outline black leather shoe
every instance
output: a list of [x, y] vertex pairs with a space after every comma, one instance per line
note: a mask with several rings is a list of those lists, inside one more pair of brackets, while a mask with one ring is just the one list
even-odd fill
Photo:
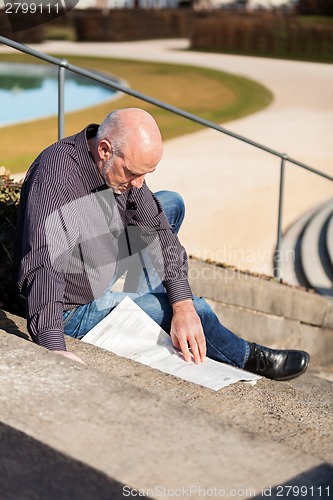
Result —
[[251, 352], [248, 360], [243, 369], [274, 380], [281, 381], [289, 380], [297, 377], [305, 372], [308, 366], [310, 357], [307, 352], [299, 350], [277, 350], [251, 343], [250, 346]]

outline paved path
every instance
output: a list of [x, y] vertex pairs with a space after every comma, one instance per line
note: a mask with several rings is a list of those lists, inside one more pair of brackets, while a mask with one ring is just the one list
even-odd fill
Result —
[[[204, 130], [166, 142], [164, 158], [155, 174], [148, 178], [150, 187], [155, 190], [163, 188], [178, 190], [184, 196], [188, 210], [181, 237], [190, 254], [238, 265], [242, 268], [270, 273], [272, 250], [275, 246], [278, 195], [279, 159], [212, 130]], [[34, 48], [49, 53], [82, 54], [169, 62], [209, 67], [245, 76], [260, 82], [269, 88], [274, 94], [274, 101], [268, 108], [253, 115], [230, 122], [225, 126], [229, 129], [333, 175], [333, 65], [183, 51], [188, 45], [187, 40], [158, 40], [153, 41], [114, 43], [90, 43], [48, 42]], [[333, 184], [295, 166], [287, 165], [284, 223], [285, 228], [303, 212], [333, 195]]]

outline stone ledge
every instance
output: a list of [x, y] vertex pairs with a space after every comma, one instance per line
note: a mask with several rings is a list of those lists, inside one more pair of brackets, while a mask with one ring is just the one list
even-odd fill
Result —
[[331, 329], [321, 328], [303, 323], [299, 320], [286, 318], [283, 316], [279, 316], [241, 307], [214, 301], [207, 299], [207, 301], [225, 326], [247, 340], [279, 349], [302, 349], [308, 352], [311, 356], [311, 366], [332, 366], [333, 362], [333, 353], [332, 349], [333, 339], [333, 332]]
[[233, 305], [291, 319], [300, 321], [301, 323], [333, 330], [333, 300], [302, 289], [278, 283], [273, 280], [264, 279], [250, 274], [245, 273], [233, 268], [225, 268], [217, 265], [191, 259], [189, 263], [189, 273], [191, 286], [195, 294], [215, 301]]
[[[259, 404], [258, 394], [268, 389], [272, 397], [282, 392], [293, 408], [298, 404], [294, 394], [286, 396], [292, 386], [263, 380], [254, 387], [239, 385], [215, 393], [155, 371], [80, 342], [71, 340], [71, 349], [80, 355], [82, 349], [90, 366], [84, 366], [62, 358], [15, 335], [0, 331], [2, 349], [0, 365], [2, 383], [0, 390], [2, 413], [1, 418], [7, 443], [15, 430], [33, 438], [37, 443], [25, 438], [30, 454], [38, 443], [53, 450], [57, 456], [65, 457], [78, 468], [82, 463], [82, 471], [102, 475], [101, 483], [104, 488], [107, 481], [117, 489], [113, 498], [120, 498], [119, 484], [156, 492], [156, 486], [176, 489], [193, 486], [208, 490], [215, 487], [228, 491], [234, 488], [250, 489], [260, 495], [262, 487], [290, 484], [324, 486], [332, 484], [332, 467], [311, 453], [294, 449], [287, 440], [288, 446], [274, 442], [263, 430], [264, 420], [270, 425], [268, 413], [260, 422], [261, 433], [249, 430], [249, 417]], [[34, 471], [35, 483], [43, 483], [47, 498], [57, 498], [49, 494], [55, 484], [40, 477], [45, 468], [45, 462], [25, 463], [25, 472], [28, 477]], [[167, 382], [200, 398], [204, 407], [185, 404], [166, 390]], [[19, 489], [25, 476], [20, 476], [21, 460], [11, 470], [12, 476], [1, 476], [1, 490], [3, 494], [16, 483]], [[247, 404], [240, 408], [240, 391], [248, 395], [255, 391], [256, 404], [250, 412]], [[232, 413], [236, 410], [237, 416], [246, 426], [242, 430], [234, 425], [235, 415], [229, 423], [220, 416], [221, 412]], [[111, 367], [112, 376], [101, 369], [103, 359], [122, 367], [128, 377], [126, 381], [116, 366]], [[144, 388], [145, 378], [153, 375], [161, 384], [151, 391]], [[8, 466], [13, 451], [5, 447], [1, 451]], [[327, 441], [333, 427], [322, 421]], [[212, 411], [208, 395], [212, 395], [219, 410]], [[83, 489], [78, 495], [74, 490], [73, 498], [88, 499]], [[132, 369], [140, 373], [135, 386], [132, 381]], [[59, 491], [68, 492], [69, 485], [62, 484]], [[323, 437], [317, 441], [323, 451]], [[327, 407], [326, 419], [332, 414]], [[292, 412], [288, 411], [288, 419], [292, 420]], [[191, 498], [200, 498], [200, 494], [193, 494]], [[306, 440], [311, 440], [308, 429]], [[321, 407], [321, 415], [326, 414]], [[149, 495], [157, 499], [157, 494]]]
[[[143, 388], [159, 396], [163, 394], [190, 407], [194, 406], [206, 412], [214, 414], [233, 427], [259, 434], [263, 433], [270, 439], [279, 441], [285, 435], [292, 435], [289, 445], [305, 452], [309, 452], [321, 458], [333, 460], [332, 448], [327, 437], [327, 429], [333, 430], [333, 401], [332, 384], [317, 377], [317, 373], [322, 377], [327, 378], [329, 368], [319, 366], [314, 369], [311, 363], [308, 373], [299, 378], [287, 383], [282, 383], [261, 379], [250, 391], [248, 385], [238, 384], [225, 388], [221, 400], [221, 391], [216, 392], [149, 368], [99, 348], [67, 337], [66, 341], [68, 349], [80, 356], [90, 367], [103, 373], [105, 377], [119, 378], [139, 388]], [[8, 331], [27, 339], [25, 320], [7, 313], [2, 314], [8, 318], [1, 323]], [[267, 402], [278, 413], [267, 421], [266, 417]], [[323, 435], [318, 441], [318, 427]], [[306, 439], [301, 438], [306, 429]], [[37, 348], [43, 352], [43, 348]], [[281, 404], [283, 409], [281, 414]]]

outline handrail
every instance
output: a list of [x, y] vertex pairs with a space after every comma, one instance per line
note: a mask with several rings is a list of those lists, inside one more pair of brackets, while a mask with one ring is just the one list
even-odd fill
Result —
[[282, 229], [283, 198], [284, 188], [284, 176], [285, 162], [287, 161], [324, 178], [333, 181], [333, 176], [312, 167], [290, 157], [286, 153], [282, 153], [229, 130], [217, 124], [159, 100], [134, 90], [107, 77], [79, 67], [69, 63], [67, 60], [62, 60], [38, 51], [18, 42], [14, 41], [0, 35], [0, 42], [19, 51], [58, 66], [58, 135], [59, 139], [63, 137], [64, 131], [64, 75], [65, 69], [77, 74], [108, 86], [114, 89], [142, 100], [202, 125], [232, 137], [264, 151], [281, 159], [280, 172], [279, 197], [279, 203], [277, 229], [277, 242], [274, 255], [274, 276], [281, 281], [281, 255]]

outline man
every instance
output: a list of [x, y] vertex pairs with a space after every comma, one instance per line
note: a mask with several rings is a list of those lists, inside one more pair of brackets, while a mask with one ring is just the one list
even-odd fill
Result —
[[[192, 296], [187, 275], [187, 255], [176, 236], [185, 213], [181, 198], [175, 193], [163, 192], [152, 194], [145, 181], [145, 176], [154, 172], [162, 156], [162, 141], [159, 129], [151, 115], [140, 109], [130, 108], [111, 112], [101, 125], [91, 125], [76, 135], [60, 140], [41, 153], [29, 169], [22, 189], [18, 228], [18, 284], [20, 293], [26, 303], [29, 330], [35, 342], [61, 355], [80, 361], [78, 357], [66, 350], [64, 334], [81, 338], [116, 306], [125, 295], [130, 295], [136, 303], [170, 334], [174, 345], [181, 350], [186, 361], [205, 362], [205, 356], [278, 380], [287, 380], [302, 374], [308, 366], [309, 356], [306, 352], [294, 350], [274, 350], [245, 341], [226, 329], [203, 299]], [[123, 293], [113, 291], [111, 287], [127, 269], [127, 276]]]

